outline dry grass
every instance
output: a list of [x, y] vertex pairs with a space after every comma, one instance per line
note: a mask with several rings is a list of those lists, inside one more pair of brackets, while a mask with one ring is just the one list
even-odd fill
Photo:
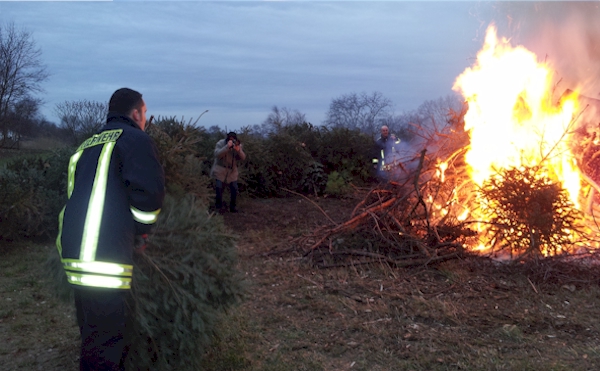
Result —
[[[497, 264], [482, 258], [455, 259], [434, 266], [397, 269], [384, 264], [327, 269], [316, 269], [292, 250], [286, 255], [270, 255], [278, 238], [277, 251], [309, 223], [328, 223], [310, 203], [296, 199], [269, 200], [278, 203], [280, 211], [258, 200], [247, 206], [247, 214], [225, 216], [226, 223], [248, 237], [239, 245], [242, 256], [241, 267], [254, 284], [249, 299], [232, 317], [244, 319], [252, 340], [239, 336], [237, 341], [252, 345], [246, 348], [245, 363], [239, 370], [546, 370], [594, 370], [600, 363], [600, 327], [596, 320], [600, 312], [600, 275], [596, 267], [571, 262], [549, 261], [516, 265]], [[319, 199], [318, 204], [339, 222], [352, 213], [353, 200]], [[252, 221], [261, 215], [261, 210], [267, 210], [270, 223], [261, 225]], [[292, 209], [306, 217], [294, 222], [285, 213]]]
[[[329, 222], [319, 209], [309, 202], [299, 198], [259, 200], [243, 198], [239, 204], [242, 214], [223, 214], [225, 224], [240, 235], [240, 267], [251, 284], [247, 299], [241, 306], [226, 314], [214, 346], [207, 355], [205, 369], [214, 371], [235, 370], [289, 371], [296, 370], [574, 370], [596, 370], [600, 364], [600, 271], [593, 260], [588, 266], [555, 260], [515, 265], [495, 264], [481, 258], [454, 259], [434, 266], [423, 266], [400, 269], [381, 264], [318, 270], [291, 248], [287, 254], [269, 255], [274, 249], [280, 250], [300, 235]], [[40, 267], [53, 247], [29, 248], [21, 247], [1, 250], [0, 338], [7, 339], [0, 344], [0, 362], [2, 370], [76, 370], [78, 335], [71, 305], [60, 302], [50, 296]], [[336, 222], [345, 220], [355, 207], [356, 199], [321, 199], [313, 200]]]
[[50, 253], [55, 253], [55, 246], [39, 246], [10, 245], [0, 247], [0, 318], [0, 355], [1, 370], [78, 370], [78, 357], [79, 331], [76, 325], [74, 306], [59, 300], [54, 296], [44, 269], [46, 260]]

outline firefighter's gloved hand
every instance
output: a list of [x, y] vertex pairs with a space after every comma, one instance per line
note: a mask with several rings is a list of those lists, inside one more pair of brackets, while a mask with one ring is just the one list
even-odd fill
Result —
[[143, 253], [145, 250], [148, 244], [148, 234], [144, 234], [135, 236], [134, 251], [137, 253]]

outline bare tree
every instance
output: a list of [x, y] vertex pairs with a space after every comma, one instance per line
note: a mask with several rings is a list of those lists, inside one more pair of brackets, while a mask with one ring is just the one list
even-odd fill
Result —
[[299, 125], [306, 122], [305, 114], [302, 113], [297, 110], [292, 110], [285, 107], [281, 108], [281, 109], [274, 105], [271, 112], [261, 125], [255, 125], [252, 129], [255, 134], [265, 136], [271, 133], [278, 133], [283, 127], [293, 125]]
[[108, 103], [104, 103], [95, 101], [79, 100], [81, 101], [67, 101], [57, 104], [55, 108], [55, 112], [60, 121], [59, 126], [66, 129], [70, 133], [73, 145], [77, 145], [90, 136], [96, 133], [105, 123], [108, 111]]
[[11, 133], [11, 115], [18, 113], [17, 105], [22, 101], [36, 102], [31, 97], [32, 93], [42, 91], [40, 84], [48, 77], [45, 67], [41, 62], [41, 50], [36, 45], [30, 33], [23, 30], [17, 30], [13, 22], [5, 26], [0, 26], [0, 132], [2, 136], [0, 140], [0, 146], [4, 146], [7, 142]]
[[363, 92], [362, 94], [351, 93], [332, 100], [329, 110], [326, 116], [325, 125], [332, 127], [343, 127], [351, 129], [358, 129], [365, 133], [373, 135], [378, 132], [380, 126], [391, 116], [392, 102], [377, 91], [369, 95]]
[[432, 100], [426, 101], [419, 106], [416, 110], [408, 112], [398, 116], [394, 116], [394, 123], [390, 125], [390, 130], [394, 129], [399, 137], [404, 141], [411, 142], [416, 148], [426, 147], [434, 143], [441, 143], [440, 136], [451, 137], [453, 132], [458, 129], [452, 125], [455, 125], [454, 115], [462, 113], [464, 109], [464, 104], [458, 95], [454, 94]]

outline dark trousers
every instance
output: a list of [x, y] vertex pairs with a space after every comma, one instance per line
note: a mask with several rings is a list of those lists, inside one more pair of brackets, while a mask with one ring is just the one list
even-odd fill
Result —
[[108, 289], [81, 287], [74, 287], [74, 293], [77, 318], [81, 336], [81, 348], [80, 371], [123, 371], [128, 349], [124, 335], [126, 324], [126, 299], [130, 290]]
[[[229, 182], [230, 196], [230, 204], [229, 206], [230, 210], [234, 210], [236, 208], [236, 204], [238, 189], [238, 185], [237, 181]], [[216, 198], [215, 207], [219, 210], [222, 206], [223, 190], [224, 184], [221, 180], [216, 180]]]

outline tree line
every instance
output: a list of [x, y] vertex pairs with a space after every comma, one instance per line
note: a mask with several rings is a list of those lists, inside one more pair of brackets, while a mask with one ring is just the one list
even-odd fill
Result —
[[[76, 145], [97, 131], [104, 123], [108, 108], [108, 102], [100, 102], [83, 99], [63, 102], [56, 105], [54, 111], [58, 120], [58, 125], [48, 120], [40, 114], [39, 110], [42, 100], [35, 95], [43, 92], [42, 83], [50, 76], [42, 60], [41, 50], [36, 45], [31, 33], [17, 27], [13, 22], [0, 26], [0, 148], [18, 148], [21, 139], [43, 135], [62, 139], [70, 145]], [[460, 111], [462, 103], [457, 95], [452, 95], [426, 102], [413, 111], [396, 114], [391, 100], [378, 91], [370, 93], [365, 92], [344, 94], [332, 99], [322, 126], [330, 128], [345, 128], [376, 136], [381, 126], [386, 125], [403, 141], [411, 141], [414, 136], [414, 127], [434, 127], [446, 124], [448, 110]], [[306, 122], [305, 115], [297, 110], [274, 106], [272, 111], [262, 123], [253, 126], [253, 132], [268, 132], [272, 127], [299, 124]]]

